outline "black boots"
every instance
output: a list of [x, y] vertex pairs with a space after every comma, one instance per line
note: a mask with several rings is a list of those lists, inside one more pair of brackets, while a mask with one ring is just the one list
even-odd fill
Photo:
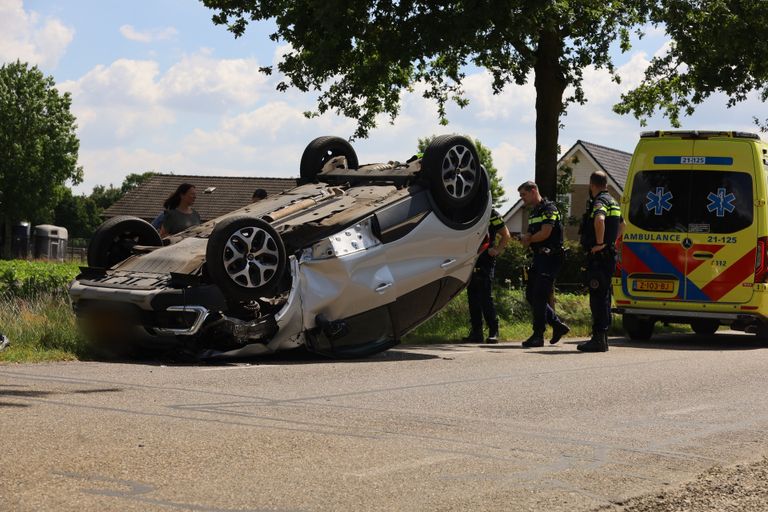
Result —
[[607, 334], [606, 331], [602, 333], [597, 333], [592, 335], [591, 339], [576, 346], [578, 350], [584, 352], [606, 352], [609, 350]]
[[483, 343], [483, 336], [482, 332], [471, 331], [468, 336], [466, 336], [461, 340], [465, 343]]
[[522, 347], [527, 348], [542, 347], [544, 344], [544, 340], [543, 335], [535, 333], [529, 337], [526, 341], [522, 342]]
[[560, 338], [570, 332], [570, 328], [566, 324], [561, 322], [553, 325], [552, 330], [553, 328], [553, 333], [552, 337], [549, 342], [549, 343], [553, 345], [559, 342]]

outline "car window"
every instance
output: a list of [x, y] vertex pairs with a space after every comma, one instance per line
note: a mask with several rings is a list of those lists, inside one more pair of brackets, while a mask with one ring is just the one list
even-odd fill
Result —
[[745, 172], [723, 171], [692, 171], [666, 170], [664, 171], [643, 171], [635, 175], [632, 189], [629, 213], [629, 221], [645, 231], [663, 231], [718, 233], [731, 233], [744, 229], [753, 223], [753, 187], [751, 174]]

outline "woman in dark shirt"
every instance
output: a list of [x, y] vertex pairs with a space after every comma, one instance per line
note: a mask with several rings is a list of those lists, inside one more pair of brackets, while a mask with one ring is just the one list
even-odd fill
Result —
[[172, 195], [168, 197], [164, 203], [166, 214], [160, 229], [160, 235], [163, 237], [174, 234], [201, 223], [200, 215], [191, 207], [196, 198], [196, 190], [193, 184], [183, 183], [176, 190]]

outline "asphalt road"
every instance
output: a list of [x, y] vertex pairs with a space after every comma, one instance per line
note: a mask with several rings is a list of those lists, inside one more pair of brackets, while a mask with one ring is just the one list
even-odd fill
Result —
[[626, 502], [630, 497], [673, 489], [716, 465], [727, 466], [760, 460], [768, 451], [768, 348], [751, 336], [720, 332], [717, 336], [671, 335], [643, 343], [614, 339], [608, 354], [579, 354], [572, 339], [557, 346], [524, 351], [518, 344], [402, 347], [363, 361], [334, 362], [295, 354], [214, 366], [149, 363], [73, 363], [0, 366], [0, 511], [131, 511], [160, 510], [226, 511], [425, 510], [508, 510], [587, 511]]

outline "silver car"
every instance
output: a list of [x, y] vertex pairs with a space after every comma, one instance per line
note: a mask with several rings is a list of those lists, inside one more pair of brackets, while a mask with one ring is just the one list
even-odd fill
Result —
[[396, 346], [402, 336], [435, 314], [466, 286], [487, 231], [491, 208], [489, 179], [469, 138], [447, 134], [434, 139], [424, 153], [406, 161], [361, 165], [348, 141], [331, 135], [313, 140], [301, 157], [299, 186], [163, 239], [149, 223], [134, 217], [114, 217], [100, 226], [89, 245], [88, 266], [70, 285], [69, 291], [80, 328], [98, 352], [111, 356], [127, 356], [138, 350], [181, 350], [202, 357], [241, 357], [301, 347], [332, 357], [363, 357]]

